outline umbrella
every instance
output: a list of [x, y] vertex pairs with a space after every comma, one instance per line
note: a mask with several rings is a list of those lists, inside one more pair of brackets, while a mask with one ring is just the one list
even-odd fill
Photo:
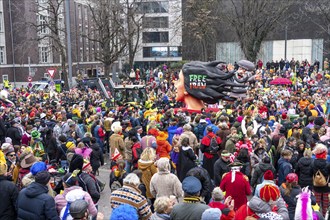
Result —
[[277, 78], [271, 81], [270, 82], [271, 85], [288, 85], [292, 84], [291, 80], [290, 80], [286, 78]]

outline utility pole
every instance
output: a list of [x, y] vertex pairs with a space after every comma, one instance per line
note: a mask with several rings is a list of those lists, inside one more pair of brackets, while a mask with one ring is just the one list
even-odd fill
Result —
[[14, 85], [15, 88], [16, 86], [16, 75], [15, 60], [15, 56], [14, 43], [13, 28], [12, 17], [11, 0], [9, 0], [9, 14], [10, 24], [11, 40], [12, 57], [13, 69]]
[[287, 24], [285, 27], [285, 48], [284, 55], [286, 61], [287, 59]]
[[68, 74], [69, 89], [71, 89], [73, 83], [72, 82], [72, 60], [71, 43], [71, 36], [70, 19], [70, 0], [65, 0], [65, 9], [66, 29], [67, 47], [68, 66]]

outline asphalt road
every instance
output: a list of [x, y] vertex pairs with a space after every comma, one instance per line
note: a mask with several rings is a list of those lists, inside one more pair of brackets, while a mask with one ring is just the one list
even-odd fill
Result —
[[109, 186], [109, 179], [110, 171], [109, 173], [110, 167], [109, 163], [107, 160], [106, 164], [99, 169], [99, 176], [97, 176], [98, 179], [105, 183], [106, 183], [104, 190], [101, 194], [101, 197], [99, 201], [98, 208], [99, 212], [100, 212], [104, 215], [104, 219], [109, 219], [110, 217], [111, 212], [110, 201], [110, 194], [111, 194]]

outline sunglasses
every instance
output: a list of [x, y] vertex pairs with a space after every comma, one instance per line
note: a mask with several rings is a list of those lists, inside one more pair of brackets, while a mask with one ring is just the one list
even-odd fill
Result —
[[16, 155], [14, 154], [11, 154], [7, 156], [11, 157], [14, 157]]

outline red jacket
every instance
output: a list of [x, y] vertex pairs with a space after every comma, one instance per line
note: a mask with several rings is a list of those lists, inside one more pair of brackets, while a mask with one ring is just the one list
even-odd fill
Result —
[[252, 194], [251, 193], [251, 188], [247, 178], [244, 174], [240, 172], [236, 172], [235, 175], [235, 181], [231, 182], [232, 175], [232, 171], [226, 173], [222, 179], [220, 186], [221, 189], [226, 192], [226, 198], [230, 195], [235, 202], [235, 206], [234, 209], [235, 211], [241, 207], [239, 206], [241, 206], [247, 203], [247, 196]]
[[221, 202], [215, 201], [213, 201], [209, 203], [208, 206], [212, 208], [217, 208], [221, 210], [222, 214], [220, 220], [234, 220], [235, 218], [235, 213], [234, 211], [229, 209], [229, 207]]
[[164, 140], [158, 140], [156, 141], [157, 145], [156, 153], [159, 157], [160, 158], [165, 157], [170, 158], [169, 153], [171, 152], [172, 148], [172, 147], [169, 143], [168, 141]]
[[[210, 145], [211, 141], [212, 138], [216, 136], [217, 143], [219, 144], [219, 148], [222, 141], [221, 138], [217, 136], [212, 132], [208, 132], [207, 135], [202, 138], [201, 143], [201, 144], [206, 146], [208, 147]], [[214, 157], [214, 155], [206, 152], [205, 151], [204, 156], [209, 159], [210, 159]]]
[[256, 215], [247, 205], [248, 204], [245, 204], [241, 206], [236, 212], [235, 216], [235, 220], [245, 220], [247, 216], [253, 217], [257, 219], [259, 219], [259, 216]]

